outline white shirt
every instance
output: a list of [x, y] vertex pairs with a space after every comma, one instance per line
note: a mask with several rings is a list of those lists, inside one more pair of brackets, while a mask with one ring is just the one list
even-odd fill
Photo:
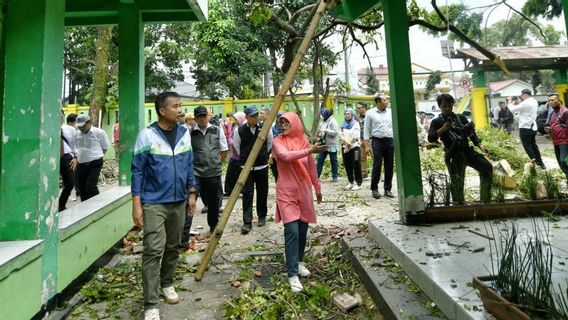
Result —
[[[218, 127], [219, 131], [219, 141], [220, 151], [225, 152], [223, 151], [228, 151], [228, 145], [224, 130]], [[203, 130], [196, 124], [194, 125], [194, 129], [198, 130], [204, 135], [209, 127], [213, 126], [212, 125], [211, 123], [207, 123], [205, 130]]]
[[536, 132], [537, 126], [535, 121], [537, 116], [538, 101], [534, 97], [530, 97], [516, 105], [509, 105], [510, 111], [514, 113], [519, 112], [519, 129], [523, 128], [527, 129], [531, 129]]
[[346, 152], [356, 147], [360, 147], [360, 126], [359, 124], [356, 120], [355, 123], [350, 129], [342, 128], [340, 128], [341, 134], [341, 139], [344, 141], [351, 141], [351, 143], [348, 150], [344, 150], [344, 152]]
[[62, 124], [61, 127], [61, 132], [67, 141], [63, 140], [63, 146], [64, 150], [63, 153], [66, 154], [74, 154], [77, 148], [75, 139], [76, 129], [73, 127], [66, 124]]
[[367, 111], [364, 124], [364, 140], [368, 140], [373, 137], [378, 138], [393, 138], [392, 115], [390, 107], [381, 112], [378, 110], [378, 106], [372, 109]]
[[[233, 133], [233, 146], [237, 154], [240, 155], [240, 136], [238, 132], [240, 130], [236, 129]], [[271, 128], [268, 130], [268, 134], [266, 139], [267, 149], [270, 153], [272, 146], [273, 134]], [[253, 167], [253, 170], [260, 170], [265, 168], [269, 166], [268, 165], [265, 165], [261, 166], [257, 166]], [[256, 131], [259, 127], [255, 125], [254, 129], [249, 127], [251, 133], [254, 135]]]
[[92, 126], [86, 134], [83, 134], [80, 130], [76, 130], [76, 134], [75, 136], [77, 147], [77, 158], [79, 163], [85, 163], [102, 158], [104, 154], [110, 147], [110, 142], [108, 137], [105, 131], [99, 128]]

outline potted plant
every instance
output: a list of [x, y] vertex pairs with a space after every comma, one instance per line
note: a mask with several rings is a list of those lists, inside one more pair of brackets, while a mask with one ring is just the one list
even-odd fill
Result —
[[509, 229], [499, 230], [497, 236], [492, 226], [488, 231], [493, 235], [494, 243], [490, 239], [491, 269], [493, 275], [484, 277], [474, 277], [473, 281], [474, 285], [480, 292], [480, 296], [485, 308], [499, 320], [516, 319], [527, 320], [534, 319], [568, 319], [568, 291], [564, 292], [561, 286], [558, 294], [552, 284], [552, 276], [553, 254], [548, 240], [549, 230], [547, 224], [540, 225], [533, 219], [533, 235], [519, 235], [517, 226], [514, 222]]

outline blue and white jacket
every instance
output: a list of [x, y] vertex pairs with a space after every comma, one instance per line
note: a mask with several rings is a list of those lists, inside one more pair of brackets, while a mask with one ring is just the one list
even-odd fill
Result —
[[132, 183], [131, 190], [132, 196], [140, 196], [142, 204], [172, 203], [186, 201], [188, 188], [195, 186], [195, 180], [193, 172], [193, 155], [190, 134], [185, 126], [176, 125], [175, 149], [172, 149], [165, 136], [155, 122], [140, 131], [136, 141], [132, 163]]

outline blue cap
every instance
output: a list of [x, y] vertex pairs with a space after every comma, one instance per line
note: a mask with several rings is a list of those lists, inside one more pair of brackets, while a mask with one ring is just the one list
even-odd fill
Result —
[[244, 109], [244, 111], [245, 115], [249, 116], [256, 115], [259, 113], [258, 109], [256, 107], [252, 106], [253, 107], [248, 107]]
[[281, 117], [284, 113], [282, 111], [278, 111], [277, 116], [277, 117]]

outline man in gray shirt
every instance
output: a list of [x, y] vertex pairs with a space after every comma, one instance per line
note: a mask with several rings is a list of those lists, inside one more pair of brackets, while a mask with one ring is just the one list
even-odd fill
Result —
[[371, 183], [372, 196], [377, 199], [381, 197], [378, 191], [378, 184], [380, 180], [382, 163], [384, 162], [385, 173], [384, 184], [384, 195], [390, 198], [394, 198], [392, 191], [392, 185], [394, 158], [394, 147], [391, 109], [386, 109], [391, 99], [386, 96], [376, 96], [375, 101], [377, 107], [370, 110], [366, 113], [364, 128], [364, 141], [367, 146], [371, 145], [373, 153], [373, 165]]
[[[197, 106], [194, 111], [194, 115], [196, 123], [193, 127], [188, 128], [190, 132], [192, 149], [194, 157], [193, 162], [193, 169], [199, 194], [203, 198], [203, 202], [207, 205], [207, 220], [211, 234], [219, 221], [219, 210], [222, 200], [222, 186], [221, 182], [222, 164], [224, 162], [228, 148], [226, 138], [222, 129], [208, 122], [208, 109], [204, 106]], [[186, 215], [180, 248], [185, 249], [189, 247], [189, 238], [192, 221], [192, 217]]]

